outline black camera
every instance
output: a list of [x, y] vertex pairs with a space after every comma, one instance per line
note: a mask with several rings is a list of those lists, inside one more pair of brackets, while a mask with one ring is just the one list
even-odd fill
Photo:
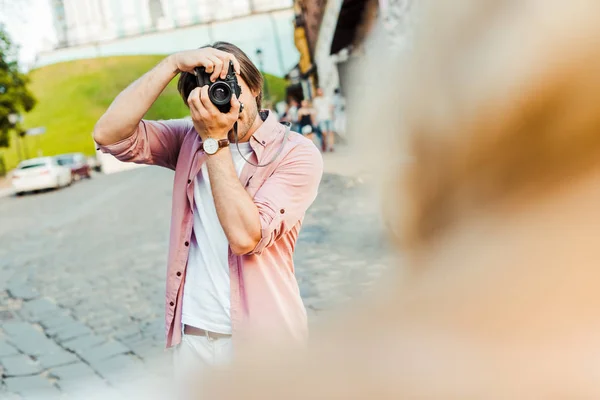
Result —
[[233, 62], [230, 61], [227, 75], [224, 80], [219, 77], [215, 82], [210, 82], [210, 73], [207, 73], [204, 67], [199, 67], [195, 68], [198, 87], [209, 86], [208, 92], [210, 101], [223, 113], [229, 113], [231, 106], [230, 102], [234, 92], [238, 100], [241, 93], [241, 88], [238, 83], [234, 68]]

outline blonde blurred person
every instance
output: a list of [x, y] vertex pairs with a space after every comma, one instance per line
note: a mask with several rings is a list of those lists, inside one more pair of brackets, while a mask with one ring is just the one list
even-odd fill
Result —
[[404, 274], [394, 274], [393, 288], [367, 304], [355, 304], [336, 320], [313, 331], [311, 350], [307, 354], [261, 353], [238, 363], [233, 370], [212, 377], [215, 399], [273, 399], [524, 398], [600, 398], [600, 268], [600, 73], [600, 3], [596, 1], [519, 0], [465, 0], [424, 4], [412, 53], [402, 69], [392, 67], [397, 83], [384, 98], [371, 96], [363, 99], [370, 110], [363, 117], [372, 128], [362, 137], [372, 144], [369, 159], [387, 160], [407, 151], [403, 148], [385, 149], [406, 131], [412, 162], [388, 175], [386, 215], [393, 235], [409, 265]]

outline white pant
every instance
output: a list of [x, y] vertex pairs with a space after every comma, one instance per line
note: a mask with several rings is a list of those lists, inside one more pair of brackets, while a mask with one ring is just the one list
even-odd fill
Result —
[[173, 368], [175, 380], [180, 388], [183, 389], [183, 396], [185, 396], [190, 384], [194, 385], [193, 392], [197, 394], [198, 390], [198, 382], [201, 380], [203, 373], [206, 369], [215, 368], [228, 365], [232, 358], [232, 342], [231, 338], [226, 338], [212, 339], [205, 336], [201, 336], [187, 335], [183, 334], [181, 343], [174, 349], [173, 356]]

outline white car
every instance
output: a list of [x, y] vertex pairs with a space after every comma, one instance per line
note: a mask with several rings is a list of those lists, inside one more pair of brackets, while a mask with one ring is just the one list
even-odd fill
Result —
[[43, 157], [26, 160], [20, 163], [17, 168], [13, 171], [12, 179], [12, 183], [17, 195], [27, 192], [45, 189], [58, 188], [70, 185], [72, 182], [72, 176], [70, 168], [59, 165], [56, 159], [52, 157]]

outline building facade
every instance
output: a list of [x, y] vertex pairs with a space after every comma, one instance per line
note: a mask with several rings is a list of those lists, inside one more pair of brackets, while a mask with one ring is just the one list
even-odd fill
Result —
[[295, 0], [296, 20], [301, 21], [305, 43], [297, 41], [296, 45], [300, 53], [305, 52], [306, 65], [311, 65], [310, 71], [301, 71], [309, 74], [305, 79], [312, 84], [311, 94], [317, 85], [322, 88], [326, 95], [332, 95], [337, 88], [346, 98], [346, 107], [348, 118], [348, 126], [352, 125], [351, 116], [357, 117], [361, 115], [359, 101], [365, 84], [370, 83], [355, 79], [360, 74], [361, 62], [371, 50], [377, 47], [371, 40], [385, 40], [391, 51], [401, 52], [410, 48], [415, 0]]
[[231, 0], [225, 1], [203, 0], [50, 0], [57, 37], [57, 47], [60, 48], [97, 43], [160, 31], [232, 19], [255, 14], [292, 8], [292, 0]]
[[236, 0], [220, 1], [198, 0], [46, 0], [51, 2], [58, 43], [53, 47], [39, 53], [32, 68], [79, 59], [125, 55], [168, 54], [195, 48], [217, 41], [226, 41], [237, 44], [264, 72], [283, 77], [298, 61], [298, 52], [294, 44], [294, 21], [293, 0]]
[[296, 45], [305, 61], [301, 72], [306, 73], [310, 66], [315, 66], [314, 74], [319, 85], [326, 91], [332, 91], [341, 84], [338, 66], [353, 58], [360, 58], [369, 48], [369, 35], [379, 29], [388, 42], [390, 48], [401, 51], [409, 46], [411, 42], [413, 7], [414, 0], [295, 0], [294, 9], [297, 15], [296, 20], [301, 22], [297, 29], [302, 31], [301, 40], [296, 40]]

